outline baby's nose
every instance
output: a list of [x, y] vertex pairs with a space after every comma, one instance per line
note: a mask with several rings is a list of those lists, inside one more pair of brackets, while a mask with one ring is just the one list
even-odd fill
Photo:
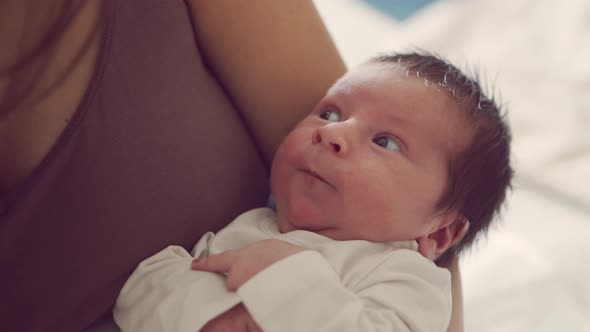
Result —
[[342, 154], [345, 152], [347, 146], [343, 135], [333, 128], [331, 129], [324, 127], [320, 127], [314, 131], [312, 138], [312, 142], [315, 144], [321, 144], [329, 149], [335, 153]]
[[335, 143], [329, 143], [332, 148], [335, 152], [340, 152], [341, 148], [339, 144]]

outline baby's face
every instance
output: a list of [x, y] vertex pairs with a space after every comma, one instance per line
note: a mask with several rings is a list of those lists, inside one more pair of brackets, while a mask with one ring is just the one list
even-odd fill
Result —
[[336, 83], [314, 109], [285, 139], [276, 154], [271, 174], [271, 188], [277, 207], [279, 229], [284, 232], [300, 229], [313, 231], [337, 240], [360, 239], [379, 242], [416, 239], [433, 231], [437, 224], [436, 204], [443, 193], [447, 178], [447, 166], [450, 156], [464, 147], [470, 137], [466, 133], [463, 118], [455, 103], [442, 90], [425, 84], [421, 79], [404, 77], [400, 69], [392, 65], [368, 64], [352, 70]]

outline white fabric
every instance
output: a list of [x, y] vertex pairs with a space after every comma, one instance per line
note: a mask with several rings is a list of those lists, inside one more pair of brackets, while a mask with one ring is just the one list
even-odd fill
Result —
[[[262, 208], [244, 213], [216, 235], [208, 233], [197, 243], [191, 255], [181, 247], [171, 246], [141, 263], [121, 291], [114, 313], [115, 319], [123, 331], [196, 331], [211, 319], [242, 302], [262, 329], [267, 332], [312, 331], [399, 331], [428, 332], [445, 331], [449, 322], [451, 309], [450, 273], [418, 254], [416, 241], [388, 243], [373, 243], [365, 241], [335, 241], [312, 232], [298, 231], [282, 234], [278, 231], [273, 210]], [[232, 249], [237, 249], [254, 242], [271, 238], [279, 239], [310, 249], [279, 261], [256, 275], [247, 282], [235, 293], [226, 290], [223, 276], [214, 273], [190, 271], [190, 263], [193, 257], [203, 257]]]

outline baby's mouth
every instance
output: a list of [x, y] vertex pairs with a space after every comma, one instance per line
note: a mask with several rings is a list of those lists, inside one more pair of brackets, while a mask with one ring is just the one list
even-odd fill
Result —
[[317, 173], [313, 171], [310, 169], [301, 169], [301, 171], [302, 171], [313, 177], [314, 177], [330, 186], [331, 187], [335, 189], [334, 185], [329, 182]]

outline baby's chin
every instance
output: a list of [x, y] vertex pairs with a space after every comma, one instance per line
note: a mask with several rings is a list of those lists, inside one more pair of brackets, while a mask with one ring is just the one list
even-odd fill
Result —
[[299, 229], [288, 220], [283, 218], [278, 218], [277, 221], [278, 229], [280, 233], [286, 233], [297, 230]]
[[319, 233], [327, 228], [327, 225], [325, 225], [325, 218], [318, 218], [321, 216], [315, 216], [312, 214], [301, 213], [304, 211], [299, 210], [296, 214], [290, 213], [285, 213], [277, 212], [277, 222], [280, 233], [285, 233], [297, 230], [304, 230]]

